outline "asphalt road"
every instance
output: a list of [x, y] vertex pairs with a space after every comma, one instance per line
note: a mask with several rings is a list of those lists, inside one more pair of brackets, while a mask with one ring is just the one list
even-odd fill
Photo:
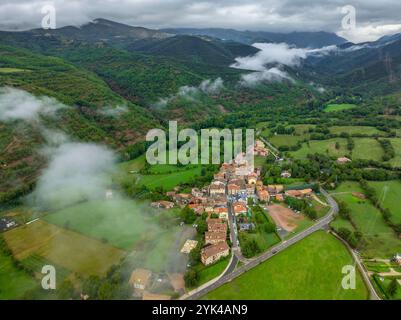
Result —
[[[248, 261], [241, 267], [237, 269], [232, 269], [233, 264], [231, 264], [229, 268], [222, 277], [221, 277], [215, 282], [192, 295], [187, 297], [186, 299], [196, 300], [226, 283], [230, 282], [230, 281], [269, 259], [280, 252], [310, 235], [318, 230], [326, 228], [333, 219], [334, 215], [338, 213], [338, 206], [335, 201], [325, 190], [321, 189], [321, 192], [326, 198], [331, 207], [330, 210], [326, 216], [316, 221], [314, 225], [298, 234], [286, 241], [280, 243], [256, 258]], [[234, 256], [235, 252], [233, 252]]]

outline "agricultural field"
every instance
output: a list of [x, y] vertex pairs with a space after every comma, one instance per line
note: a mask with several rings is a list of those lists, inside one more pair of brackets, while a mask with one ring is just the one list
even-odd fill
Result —
[[354, 138], [355, 146], [355, 147], [352, 153], [352, 159], [364, 159], [369, 160], [382, 161], [383, 153], [384, 155], [383, 150], [379, 143], [375, 139], [371, 138]]
[[125, 254], [125, 252], [109, 245], [72, 231], [67, 230], [41, 220], [29, 224], [9, 231], [3, 234], [7, 243], [16, 259], [23, 260], [33, 255], [39, 256], [70, 271], [85, 275], [104, 275], [113, 264], [118, 263]]
[[345, 202], [348, 206], [351, 213], [351, 217], [357, 228], [361, 232], [366, 243], [360, 250], [362, 255], [367, 258], [387, 258], [391, 257], [397, 252], [398, 252], [401, 245], [401, 240], [397, 238], [394, 232], [385, 222], [380, 212], [367, 200], [360, 199], [352, 194], [354, 192], [363, 192], [358, 183], [354, 182], [347, 182], [341, 184], [332, 194], [337, 200]]
[[277, 147], [286, 146], [292, 146], [296, 145], [299, 141], [306, 140], [304, 139], [308, 137], [307, 135], [275, 135], [271, 137], [270, 136], [269, 140], [273, 145]]
[[401, 167], [401, 139], [399, 138], [392, 138], [388, 140], [390, 140], [395, 152], [395, 157], [388, 162], [390, 164], [395, 167]]
[[324, 110], [324, 112], [328, 112], [327, 113], [340, 111], [352, 109], [357, 107], [357, 105], [351, 104], [328, 104]]
[[0, 68], [0, 73], [16, 73], [30, 71], [30, 70], [23, 69], [13, 68]]
[[201, 166], [189, 169], [176, 171], [176, 172], [162, 174], [136, 175], [136, 184], [146, 186], [149, 190], [154, 190], [157, 188], [162, 187], [164, 191], [170, 191], [179, 184], [188, 182], [195, 178], [201, 175]]
[[[303, 159], [307, 158], [307, 155], [317, 153], [323, 154], [327, 154], [334, 157], [340, 157], [349, 154], [349, 152], [347, 149], [347, 143], [345, 139], [341, 138], [333, 138], [335, 139], [321, 140], [312, 140], [307, 143], [303, 143], [301, 149], [296, 151], [290, 152], [290, 155], [294, 158]], [[336, 148], [336, 142], [340, 143], [339, 144], [339, 149]]]
[[391, 211], [392, 215], [392, 221], [397, 224], [401, 222], [401, 202], [400, 198], [401, 194], [401, 181], [385, 181], [375, 182], [371, 181], [373, 182], [369, 182], [369, 185], [375, 189], [378, 197], [382, 202], [383, 208], [387, 208]]
[[316, 126], [312, 124], [292, 124], [287, 127], [294, 127], [295, 131], [296, 134], [299, 135], [307, 134], [311, 128], [315, 128]]
[[351, 135], [358, 134], [371, 135], [369, 136], [376, 135], [384, 135], [384, 132], [381, 131], [374, 127], [364, 126], [334, 126], [330, 127], [330, 132], [334, 134], [336, 134], [347, 133]]
[[39, 281], [24, 271], [19, 269], [14, 265], [11, 257], [6, 255], [0, 251], [0, 300], [9, 300], [22, 299], [25, 293], [31, 290], [33, 290], [39, 287]]
[[294, 300], [307, 299], [316, 300], [320, 299], [361, 300], [368, 298], [368, 292], [359, 273], [357, 275], [356, 290], [345, 290], [340, 286], [343, 275], [341, 271], [344, 265], [353, 264], [352, 257], [343, 244], [333, 236], [321, 231], [315, 233], [246, 273], [206, 295], [203, 299], [212, 300], [224, 299], [233, 300], [248, 300], [252, 299], [265, 300], [274, 300], [287, 299]]
[[[140, 266], [151, 269], [156, 272], [163, 270], [170, 264], [175, 264], [174, 259], [178, 260], [185, 258], [178, 252], [185, 240], [193, 236], [194, 228], [180, 227], [177, 219], [178, 209], [173, 209], [166, 211], [161, 211], [151, 208], [147, 202], [137, 203], [131, 200], [121, 199], [113, 199], [115, 200], [90, 202], [84, 203], [45, 216], [45, 220], [61, 227], [65, 227], [125, 251], [130, 252], [129, 257], [140, 262]], [[186, 263], [181, 264], [185, 267]]]

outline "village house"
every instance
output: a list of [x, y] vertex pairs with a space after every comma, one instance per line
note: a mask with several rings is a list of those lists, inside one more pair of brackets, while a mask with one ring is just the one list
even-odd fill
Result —
[[[227, 197], [224, 193], [224, 195], [218, 195], [213, 198], [211, 202], [215, 205], [213, 206], [226, 206], [227, 204]], [[209, 200], [211, 200], [210, 198]]]
[[252, 173], [247, 176], [247, 180], [248, 184], [251, 184], [256, 185], [258, 177], [258, 175], [254, 172]]
[[197, 215], [202, 215], [205, 211], [205, 209], [203, 205], [199, 204], [189, 204], [188, 207], [194, 211]]
[[176, 194], [176, 192], [174, 191], [168, 191], [170, 192], [166, 192], [166, 195], [172, 199], [173, 199]]
[[265, 145], [262, 141], [258, 140], [256, 140], [254, 148], [254, 153], [255, 155], [264, 157], [268, 156], [268, 149], [266, 149]]
[[223, 231], [221, 232], [214, 232], [208, 231], [206, 232], [205, 233], [205, 244], [216, 244], [221, 242], [225, 242], [227, 237], [227, 233]]
[[261, 186], [259, 187], [257, 187], [257, 195], [260, 201], [269, 202], [270, 200], [270, 196], [269, 192], [264, 188], [266, 187]]
[[250, 231], [254, 229], [255, 229], [255, 225], [252, 223], [241, 223], [239, 224], [240, 230], [241, 231]]
[[235, 215], [236, 216], [243, 214], [246, 214], [248, 211], [247, 207], [243, 204], [237, 204], [233, 205], [233, 207]]
[[132, 288], [134, 288], [136, 294], [142, 294], [148, 285], [152, 274], [150, 270], [142, 269], [135, 269], [132, 273], [130, 278], [129, 283]]
[[226, 192], [226, 187], [224, 183], [218, 180], [216, 180], [212, 182], [209, 188], [209, 193], [211, 196], [220, 195], [224, 195]]
[[191, 194], [181, 193], [182, 194], [177, 194], [173, 197], [174, 201], [176, 201], [179, 205], [184, 206], [190, 203], [192, 199], [193, 198]]
[[255, 194], [255, 185], [253, 184], [249, 184], [247, 185], [246, 186], [246, 191], [249, 196], [250, 194], [250, 196]]
[[198, 198], [200, 198], [204, 196], [203, 192], [197, 188], [192, 188], [191, 191], [192, 196]]
[[169, 201], [165, 201], [161, 200], [163, 201], [159, 201], [153, 202], [152, 201], [151, 206], [155, 208], [168, 209], [170, 209], [174, 207], [174, 203]]
[[227, 220], [228, 220], [228, 208], [226, 207], [222, 207], [218, 206], [220, 207], [214, 207], [213, 212], [213, 213], [218, 214], [220, 219]]
[[268, 185], [267, 188], [267, 190], [271, 196], [275, 196], [275, 195], [283, 192], [284, 190], [284, 186], [282, 185]]
[[208, 219], [207, 221], [208, 231], [211, 232], [223, 232], [227, 233], [227, 228], [228, 230], [227, 224], [221, 219]]
[[301, 190], [287, 190], [285, 193], [286, 196], [297, 198], [302, 198], [307, 197], [311, 195], [313, 191], [312, 189], [305, 189]]
[[210, 265], [224, 257], [228, 257], [230, 249], [226, 242], [222, 242], [217, 244], [208, 246], [202, 249], [201, 254], [201, 260], [204, 265]]
[[214, 175], [214, 179], [217, 180], [224, 180], [226, 179], [226, 175], [225, 172], [221, 172], [221, 171], [215, 174]]
[[284, 178], [291, 178], [292, 174], [288, 171], [284, 171], [281, 173], [281, 177]]
[[337, 163], [342, 165], [345, 164], [352, 162], [352, 160], [346, 157], [341, 157], [337, 159]]
[[284, 199], [284, 194], [280, 193], [281, 194], [276, 194], [275, 197], [276, 201], [282, 202], [286, 199]]
[[229, 183], [227, 188], [228, 194], [229, 195], [235, 195], [239, 193], [240, 191], [240, 186], [234, 183]]

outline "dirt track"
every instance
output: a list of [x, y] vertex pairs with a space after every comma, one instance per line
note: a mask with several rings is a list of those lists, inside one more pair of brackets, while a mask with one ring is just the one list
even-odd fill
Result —
[[295, 213], [295, 212], [290, 209], [283, 206], [274, 204], [267, 207], [269, 213], [272, 218], [277, 225], [283, 229], [289, 232], [290, 232], [294, 231], [297, 227], [298, 226], [298, 222], [303, 221], [304, 217]]

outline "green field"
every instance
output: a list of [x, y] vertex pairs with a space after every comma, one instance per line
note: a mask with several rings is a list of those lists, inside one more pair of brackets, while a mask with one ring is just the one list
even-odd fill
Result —
[[40, 282], [25, 272], [19, 269], [13, 265], [12, 258], [6, 255], [0, 251], [0, 300], [12, 300], [19, 299], [23, 298], [24, 294], [29, 291], [38, 288]]
[[343, 244], [334, 237], [322, 231], [319, 231], [287, 249], [281, 253], [226, 284], [206, 295], [203, 299], [216, 300], [220, 299], [237, 300], [278, 300], [283, 299], [296, 300], [305, 299], [309, 300], [330, 299], [367, 299], [369, 294], [358, 271], [356, 290], [345, 290], [340, 286], [343, 277], [342, 268], [346, 265], [354, 265], [353, 259]]
[[22, 72], [29, 71], [29, 70], [14, 68], [0, 68], [0, 73], [17, 73]]
[[352, 192], [363, 192], [357, 182], [347, 182], [342, 184], [332, 193], [335, 198], [346, 203], [351, 211], [351, 217], [357, 228], [362, 233], [366, 243], [360, 251], [367, 258], [390, 258], [397, 252], [398, 252], [401, 245], [401, 241], [396, 236], [394, 232], [384, 221], [380, 212], [367, 200], [362, 200], [352, 195]]
[[39, 256], [67, 270], [84, 275], [104, 275], [112, 265], [120, 261], [125, 254], [125, 252], [109, 245], [75, 232], [63, 229], [41, 220], [28, 224], [4, 233], [4, 237], [15, 258], [22, 261], [34, 255]]
[[399, 138], [392, 138], [388, 140], [390, 140], [395, 152], [395, 157], [389, 161], [390, 164], [395, 167], [401, 167], [401, 139]]
[[333, 112], [347, 110], [352, 109], [358, 106], [355, 105], [353, 104], [328, 104], [324, 110], [324, 112]]
[[293, 146], [295, 145], [300, 141], [304, 140], [307, 136], [305, 135], [275, 135], [270, 138], [269, 139], [272, 144], [277, 147], [284, 146]]
[[401, 194], [401, 181], [381, 181], [379, 182], [369, 182], [369, 185], [373, 187], [376, 191], [377, 195], [382, 202], [383, 208], [387, 208], [391, 211], [392, 215], [392, 221], [397, 224], [401, 222], [401, 202], [400, 198]]
[[171, 191], [174, 187], [182, 183], [185, 183], [190, 181], [201, 174], [201, 167], [196, 167], [191, 169], [166, 174], [148, 175], [138, 175], [136, 182], [138, 185], [142, 185], [146, 186], [149, 190], [154, 190], [159, 187], [163, 187], [163, 190], [167, 191]]
[[[333, 138], [335, 139], [323, 140], [313, 140], [309, 141], [309, 146], [308, 143], [303, 143], [301, 149], [296, 151], [290, 152], [291, 156], [295, 158], [302, 159], [307, 158], [307, 155], [316, 153], [325, 154], [336, 157], [340, 157], [348, 154], [349, 152], [346, 147], [347, 144], [345, 139], [339, 138]], [[340, 143], [340, 149], [335, 149], [336, 142]]]
[[352, 154], [352, 159], [364, 159], [369, 160], [382, 161], [383, 151], [383, 150], [379, 143], [375, 139], [371, 138], [354, 138], [355, 146], [355, 147]]
[[296, 124], [294, 125], [292, 124], [288, 126], [290, 127], [294, 127], [295, 129], [295, 133], [299, 135], [307, 134], [311, 128], [315, 128], [316, 126], [312, 124]]
[[[180, 227], [176, 219], [178, 212], [177, 208], [166, 211], [161, 211], [151, 208], [148, 203], [138, 204], [132, 200], [114, 199], [114, 200], [83, 203], [45, 216], [46, 221], [64, 227], [68, 228], [113, 246], [130, 252], [129, 256], [135, 266], [145, 267], [156, 272], [164, 270], [170, 265], [177, 263], [178, 259], [183, 259], [179, 252], [185, 240], [192, 237], [194, 232], [193, 228]], [[186, 262], [181, 263], [185, 269]]]
[[351, 135], [355, 134], [376, 135], [383, 135], [384, 133], [376, 128], [375, 127], [363, 126], [332, 126], [334, 127], [330, 127], [330, 132], [334, 134], [336, 134], [347, 133]]
[[196, 267], [198, 271], [199, 275], [199, 279], [198, 286], [202, 285], [215, 278], [222, 274], [225, 269], [230, 261], [230, 257], [227, 257], [210, 266], [205, 266], [201, 264], [200, 264]]
[[133, 249], [134, 243], [139, 241], [156, 232], [160, 231], [150, 214], [155, 210], [143, 204], [137, 205], [134, 201], [126, 200], [115, 200], [105, 201], [87, 202], [70, 207], [48, 215], [44, 219], [48, 222], [55, 224], [61, 227], [65, 227], [81, 233], [99, 240], [107, 241], [107, 243], [125, 250], [129, 250]]

